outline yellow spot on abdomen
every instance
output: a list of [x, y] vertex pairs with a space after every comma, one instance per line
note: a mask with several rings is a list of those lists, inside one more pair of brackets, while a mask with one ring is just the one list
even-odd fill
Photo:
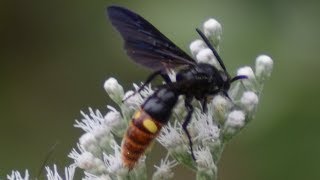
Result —
[[141, 112], [139, 111], [138, 111], [134, 114], [133, 119], [137, 119], [141, 116]]
[[149, 132], [154, 133], [156, 133], [158, 129], [158, 128], [154, 122], [150, 119], [146, 119], [143, 121], [143, 125]]

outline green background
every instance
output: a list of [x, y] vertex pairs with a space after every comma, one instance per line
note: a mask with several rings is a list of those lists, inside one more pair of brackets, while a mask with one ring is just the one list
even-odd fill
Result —
[[[73, 127], [74, 120], [80, 118], [80, 110], [88, 111], [87, 107], [97, 108], [106, 113], [106, 105], [112, 103], [103, 89], [103, 81], [113, 75], [127, 89], [131, 87], [131, 83], [143, 80], [150, 72], [131, 62], [122, 49], [122, 42], [118, 34], [111, 26], [105, 16], [104, 8], [109, 5], [116, 4], [128, 7], [146, 18], [178, 45], [187, 51], [189, 43], [198, 36], [194, 29], [210, 16], [215, 18], [223, 25], [223, 34], [220, 54], [232, 75], [238, 66], [253, 65], [255, 57], [262, 53], [270, 55], [274, 60], [274, 71], [271, 78], [266, 84], [255, 120], [242, 131], [226, 148], [219, 166], [219, 179], [224, 180], [235, 180], [244, 179], [251, 180], [288, 179], [292, 180], [309, 179], [320, 179], [319, 163], [320, 159], [319, 126], [319, 91], [320, 1], [264, 0], [240, 0], [220, 1], [216, 0], [190, 1], [124, 1], [80, 0], [74, 1], [50, 0], [7, 1], [0, 0], [0, 153], [0, 178], [14, 169], [21, 170], [28, 168], [33, 176], [37, 174], [52, 145], [58, 143], [49, 162], [64, 166], [71, 162], [66, 156], [75, 145], [82, 131]], [[191, 174], [183, 168], [179, 168], [174, 179], [193, 179]], [[151, 155], [157, 157], [157, 147]]]

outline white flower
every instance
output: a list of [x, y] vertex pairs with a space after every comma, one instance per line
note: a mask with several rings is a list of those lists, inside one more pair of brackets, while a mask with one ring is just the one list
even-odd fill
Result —
[[108, 105], [107, 108], [110, 110], [104, 117], [106, 125], [107, 125], [111, 127], [115, 126], [120, 122], [122, 117], [121, 116], [120, 112], [119, 112], [114, 108], [113, 107]]
[[246, 111], [250, 111], [249, 112], [253, 110], [257, 105], [258, 103], [258, 99], [259, 101], [258, 97], [255, 93], [251, 91], [246, 91], [248, 92], [244, 92], [240, 100], [241, 102], [241, 103], [246, 110]]
[[106, 80], [104, 84], [104, 88], [112, 100], [118, 104], [121, 104], [124, 96], [124, 92], [123, 88], [118, 82], [115, 78], [112, 77], [107, 80]]
[[80, 168], [85, 170], [86, 171], [96, 175], [102, 174], [107, 172], [107, 170], [102, 160], [96, 157], [91, 153], [86, 151], [85, 150], [80, 144], [78, 144], [78, 148], [80, 152], [80, 153], [75, 149], [71, 150], [73, 151], [67, 156], [71, 158], [75, 161], [75, 165]]
[[199, 171], [202, 171], [213, 170], [213, 172], [216, 172], [217, 170], [217, 168], [213, 160], [213, 158], [209, 148], [201, 148], [197, 150], [195, 150], [196, 162], [198, 166], [197, 167]]
[[217, 141], [220, 135], [220, 130], [215, 122], [214, 123], [212, 112], [210, 108], [206, 114], [202, 113], [202, 111], [200, 109], [196, 108], [194, 112], [194, 115], [192, 121], [192, 125], [189, 129], [190, 131], [195, 130], [197, 134], [192, 140], [193, 140], [193, 142], [199, 141], [204, 145], [208, 145], [214, 143]]
[[153, 175], [152, 180], [163, 180], [172, 179], [174, 175], [172, 168], [179, 164], [174, 160], [170, 161], [169, 158], [169, 154], [164, 158], [166, 159], [161, 159], [160, 166], [158, 166], [154, 165], [155, 169], [156, 167], [156, 171]]
[[173, 125], [169, 124], [162, 128], [162, 129], [159, 136], [157, 138], [158, 142], [168, 149], [173, 149], [177, 146], [184, 144], [183, 136], [181, 133], [181, 125], [176, 121], [177, 122]]
[[199, 39], [195, 40], [191, 43], [189, 47], [190, 47], [190, 50], [193, 56], [196, 57], [197, 55], [202, 49], [207, 48], [207, 47], [204, 41]]
[[99, 176], [91, 174], [87, 172], [84, 172], [85, 176], [82, 180], [112, 180], [112, 179], [109, 175], [105, 174], [99, 175]]
[[162, 129], [159, 136], [157, 137], [157, 141], [167, 149], [171, 156], [175, 158], [178, 162], [185, 165], [186, 166], [194, 169], [194, 162], [192, 158], [190, 149], [189, 142], [185, 133], [182, 129], [181, 124], [176, 120], [175, 119], [174, 125], [169, 124]]
[[28, 170], [25, 170], [25, 172], [24, 176], [19, 173], [21, 172], [17, 171], [12, 171], [11, 175], [7, 175], [8, 180], [29, 180], [29, 174]]
[[57, 167], [54, 163], [54, 166], [52, 171], [47, 165], [45, 168], [47, 172], [47, 180], [73, 180], [76, 166], [72, 165], [69, 165], [71, 166], [65, 168], [65, 174], [64, 178], [61, 177], [58, 172]]
[[256, 58], [256, 63], [255, 67], [256, 73], [257, 78], [258, 78], [263, 81], [271, 76], [271, 74], [273, 67], [273, 61], [269, 56], [265, 55], [261, 55]]
[[[127, 127], [126, 122], [121, 115], [119, 111], [118, 111], [114, 108], [113, 107], [108, 105], [107, 107], [110, 111], [104, 116], [105, 122], [104, 120], [103, 127], [105, 129], [110, 129], [114, 134], [118, 136], [122, 136], [126, 127]], [[108, 135], [107, 133], [106, 135]]]
[[125, 102], [124, 100], [124, 104], [130, 108], [135, 109], [136, 109], [143, 103], [143, 99], [139, 93], [134, 94], [134, 91], [130, 90], [131, 91], [126, 92], [124, 96]]
[[128, 173], [128, 169], [124, 167], [123, 162], [122, 164], [121, 153], [121, 148], [118, 144], [114, 143], [112, 146], [113, 150], [114, 150], [114, 154], [104, 154], [103, 156], [104, 162], [107, 168], [108, 172], [112, 174], [116, 174], [122, 176], [126, 175]]
[[84, 134], [79, 138], [79, 142], [81, 145], [85, 150], [94, 154], [97, 155], [101, 153], [101, 148], [99, 146], [99, 142], [98, 144], [97, 140], [92, 133], [86, 133]]
[[[140, 94], [142, 97], [144, 99], [148, 97], [153, 94], [154, 91], [152, 90], [151, 85], [151, 84], [147, 85], [140, 91]], [[140, 88], [139, 87], [138, 85], [134, 83], [133, 85], [136, 91]], [[142, 102], [141, 103], [142, 105]]]
[[82, 111], [80, 111], [83, 117], [84, 118], [80, 121], [76, 120], [76, 124], [75, 122], [74, 127], [80, 128], [84, 130], [85, 132], [94, 133], [94, 131], [102, 125], [105, 120], [103, 116], [102, 115], [98, 109], [95, 113], [92, 109], [93, 108], [89, 108], [89, 115], [86, 114]]
[[[81, 111], [83, 118], [81, 121], [76, 120], [74, 127], [77, 127], [82, 129], [88, 134], [84, 136], [80, 139], [80, 144], [88, 151], [89, 151], [94, 154], [97, 155], [101, 154], [101, 149], [108, 151], [110, 150], [110, 142], [114, 142], [114, 137], [112, 133], [111, 132], [111, 128], [115, 128], [111, 125], [115, 125], [111, 123], [109, 127], [109, 123], [108, 125], [106, 121], [107, 121], [103, 116], [100, 111], [96, 110], [95, 113], [90, 107], [89, 109], [89, 115], [88, 115]], [[125, 123], [119, 120], [118, 123], [120, 122]], [[107, 107], [112, 109], [111, 105], [110, 107]]]

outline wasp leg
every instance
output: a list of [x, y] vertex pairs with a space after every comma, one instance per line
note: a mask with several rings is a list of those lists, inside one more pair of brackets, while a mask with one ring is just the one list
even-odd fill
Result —
[[169, 83], [173, 83], [172, 82], [169, 76], [167, 75], [169, 74], [161, 73], [161, 75], [164, 80], [167, 84]]
[[191, 149], [191, 155], [194, 161], [195, 159], [196, 161], [195, 156], [193, 150], [193, 145], [189, 131], [188, 132], [187, 127], [190, 122], [192, 115], [194, 109], [192, 105], [191, 106], [192, 97], [186, 97], [185, 102], [185, 106], [188, 112], [188, 113], [182, 125], [182, 127], [186, 134], [189, 141], [190, 151]]
[[162, 71], [158, 70], [160, 71], [156, 71], [152, 73], [152, 74], [148, 76], [147, 80], [142, 84], [143, 85], [139, 87], [139, 89], [132, 94], [127, 97], [121, 101], [123, 102], [125, 101], [136, 94], [136, 93], [140, 93], [145, 87], [147, 85], [154, 79], [159, 75], [161, 75], [167, 83], [167, 78], [170, 78], [165, 76], [168, 76], [164, 74], [163, 75]]
[[202, 111], [203, 113], [207, 113], [208, 109], [207, 104], [208, 102], [206, 98], [205, 98], [201, 100]]

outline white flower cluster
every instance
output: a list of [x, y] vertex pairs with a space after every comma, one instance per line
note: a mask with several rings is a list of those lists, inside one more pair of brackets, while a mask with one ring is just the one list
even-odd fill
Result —
[[[54, 164], [53, 169], [49, 169], [51, 168], [47, 166], [45, 167], [47, 180], [73, 180], [74, 178], [75, 170], [76, 166], [72, 165], [69, 165], [71, 166], [65, 168], [65, 173], [63, 177], [60, 176], [58, 172], [56, 164], [55, 166]], [[29, 175], [29, 174], [28, 170], [26, 170], [24, 175], [23, 175], [18, 171], [12, 171], [11, 175], [7, 175], [7, 179], [10, 180], [24, 180], [35, 179], [39, 179], [37, 178], [31, 178]]]
[[[215, 179], [217, 176], [217, 169], [216, 165], [219, 160], [225, 144], [241, 130], [253, 118], [259, 101], [259, 97], [262, 91], [265, 80], [269, 78], [271, 74], [273, 66], [273, 61], [269, 56], [261, 55], [256, 58], [255, 72], [248, 66], [237, 69], [237, 75], [244, 75], [249, 78], [234, 82], [228, 93], [232, 101], [223, 95], [216, 95], [210, 103], [208, 113], [203, 114], [200, 107], [196, 107], [193, 115], [192, 122], [188, 127], [193, 143], [193, 147], [196, 158], [196, 163], [194, 163], [190, 155], [190, 150], [187, 138], [185, 134], [182, 130], [181, 123], [184, 119], [183, 118], [186, 113], [182, 110], [175, 110], [176, 113], [174, 117], [179, 117], [178, 119], [174, 119], [173, 123], [165, 127], [160, 134], [157, 140], [161, 143], [178, 162], [191, 168], [197, 170], [197, 178], [202, 179]], [[192, 53], [198, 62], [211, 64], [221, 69], [220, 65], [212, 52], [206, 45], [204, 41], [199, 39], [191, 42], [190, 49]], [[204, 23], [204, 30], [205, 34], [211, 41], [216, 49], [218, 49], [221, 36], [221, 26], [215, 19], [210, 19]], [[175, 108], [184, 108], [182, 105]]]
[[[271, 74], [273, 66], [273, 62], [271, 58], [265, 55], [261, 55], [256, 58], [255, 71], [250, 67], [246, 66], [238, 69], [237, 75], [244, 75], [249, 78], [234, 82], [228, 92], [230, 99], [222, 95], [218, 94], [208, 103], [208, 112], [204, 114], [201, 109], [200, 103], [194, 102], [194, 111], [191, 122], [188, 126], [188, 131], [190, 132], [194, 153], [196, 160], [192, 160], [188, 139], [181, 125], [186, 115], [183, 97], [180, 97], [169, 122], [161, 131], [156, 140], [168, 150], [168, 155], [161, 161], [160, 166], [155, 166], [156, 169], [152, 177], [153, 180], [164, 179], [172, 179], [174, 175], [172, 169], [178, 164], [182, 164], [197, 172], [196, 179], [216, 179], [218, 170], [217, 165], [225, 145], [233, 137], [253, 119], [256, 111], [265, 80], [269, 78]], [[111, 180], [122, 179], [141, 180], [148, 179], [146, 172], [145, 156], [141, 157], [139, 161], [133, 169], [129, 171], [122, 163], [120, 145], [116, 142], [123, 137], [133, 113], [137, 110], [147, 97], [149, 97], [153, 92], [150, 85], [145, 87], [140, 93], [134, 93], [140, 87], [134, 83], [134, 91], [124, 92], [123, 88], [115, 78], [109, 78], [104, 84], [104, 88], [110, 97], [119, 107], [118, 109], [107, 105], [108, 112], [104, 115], [98, 110], [93, 111], [90, 107], [88, 115], [81, 111], [83, 117], [80, 121], [76, 120], [75, 127], [80, 128], [85, 132], [80, 138], [76, 149], [73, 149], [69, 156], [74, 160], [74, 164], [65, 169], [65, 179], [69, 180], [73, 179], [75, 167], [77, 167], [84, 170], [85, 180]], [[190, 49], [192, 54], [198, 62], [212, 64], [221, 70], [220, 65], [212, 52], [206, 45], [204, 41], [199, 39], [191, 42]], [[219, 50], [219, 43], [221, 39], [222, 29], [220, 24], [215, 19], [210, 19], [203, 24], [204, 32], [213, 45], [215, 49]], [[24, 177], [18, 171], [14, 171], [6, 177], [11, 180], [25, 180], [29, 179], [29, 174], [26, 170]], [[55, 165], [53, 171], [46, 167], [48, 180], [58, 180], [62, 179], [58, 173]], [[175, 81], [175, 72], [169, 72], [170, 79]], [[174, 159], [169, 161], [169, 157]]]
[[[115, 139], [122, 138], [134, 112], [138, 109], [145, 99], [153, 93], [151, 86], [148, 86], [139, 93], [133, 94], [135, 92], [131, 90], [125, 93], [124, 92], [122, 87], [115, 78], [109, 78], [104, 84], [104, 88], [112, 100], [119, 105], [120, 112], [113, 107], [107, 106], [109, 112], [103, 116], [99, 110], [93, 111], [90, 107], [88, 114], [81, 112], [83, 119], [80, 121], [77, 120], [75, 126], [84, 130], [85, 134], [80, 137], [77, 149], [73, 149], [69, 156], [71, 158], [75, 160], [75, 165], [85, 171], [86, 179], [140, 179], [147, 179], [146, 172], [145, 156], [141, 157], [135, 168], [130, 171], [123, 165], [121, 157], [121, 150]], [[175, 161], [171, 161], [167, 158], [162, 161], [159, 167], [157, 166], [154, 175], [154, 179], [159, 179], [159, 177], [169, 177], [174, 176], [170, 169], [176, 165]], [[137, 91], [139, 87], [138, 85], [134, 84], [135, 91]], [[125, 102], [121, 101], [129, 97]]]
[[[196, 157], [196, 162], [192, 159], [188, 140], [183, 130], [181, 125], [186, 115], [183, 97], [180, 97], [169, 124], [163, 128], [158, 137], [157, 141], [164, 146], [175, 161], [168, 161], [168, 157], [166, 157], [153, 175], [153, 179], [167, 179], [172, 178], [173, 174], [171, 168], [177, 164], [177, 162], [197, 171], [197, 178], [202, 179], [215, 179], [217, 175], [217, 164], [219, 160], [225, 144], [241, 130], [254, 116], [259, 101], [259, 97], [262, 91], [264, 82], [271, 74], [273, 63], [272, 59], [265, 55], [257, 56], [255, 71], [249, 66], [238, 68], [237, 75], [246, 75], [248, 78], [233, 83], [228, 93], [232, 101], [223, 95], [216, 95], [208, 105], [208, 112], [204, 114], [201, 109], [200, 105], [196, 105], [191, 122], [188, 127], [193, 144], [194, 153]], [[98, 111], [95, 113], [90, 109], [90, 116], [84, 115], [85, 119], [81, 122], [77, 122], [76, 126], [82, 128], [88, 133], [93, 134], [84, 139], [80, 138], [80, 146], [85, 150], [80, 153], [73, 153], [78, 156], [72, 156], [76, 163], [87, 172], [96, 175], [108, 175], [112, 179], [115, 177], [126, 177], [130, 176], [131, 172], [126, 171], [121, 162], [119, 145], [117, 145], [114, 139], [114, 135], [122, 137], [132, 114], [137, 110], [147, 97], [149, 97], [153, 92], [150, 85], [139, 93], [133, 94], [134, 91], [129, 91], [125, 93], [121, 85], [113, 78], [109, 78], [105, 83], [104, 87], [111, 99], [119, 105], [120, 113], [114, 108], [108, 106], [110, 111], [104, 118]], [[206, 45], [204, 41], [198, 39], [191, 43], [190, 48], [192, 54], [198, 62], [211, 64], [221, 69], [220, 65], [213, 53]], [[210, 19], [204, 23], [204, 29], [205, 35], [209, 38], [216, 49], [218, 49], [221, 36], [221, 26], [215, 19]], [[136, 174], [140, 174], [139, 178], [146, 177], [146, 175], [140, 175], [145, 172], [144, 156], [133, 170]], [[89, 158], [85, 164], [89, 164], [89, 166], [83, 166], [78, 159], [84, 154], [89, 152], [94, 155]], [[101, 142], [109, 142], [109, 149], [106, 144], [98, 141], [104, 139], [96, 134], [102, 128], [106, 133], [103, 135], [109, 139]], [[175, 81], [175, 72], [170, 72], [170, 76], [171, 80]], [[96, 166], [92, 166], [90, 158], [98, 158], [93, 162], [97, 162]], [[140, 87], [134, 85], [135, 92]], [[113, 151], [109, 151], [112, 143]], [[101, 164], [106, 168], [98, 168]], [[97, 145], [98, 149], [91, 148]], [[124, 103], [120, 101], [126, 99]], [[100, 136], [104, 133], [98, 133]]]

